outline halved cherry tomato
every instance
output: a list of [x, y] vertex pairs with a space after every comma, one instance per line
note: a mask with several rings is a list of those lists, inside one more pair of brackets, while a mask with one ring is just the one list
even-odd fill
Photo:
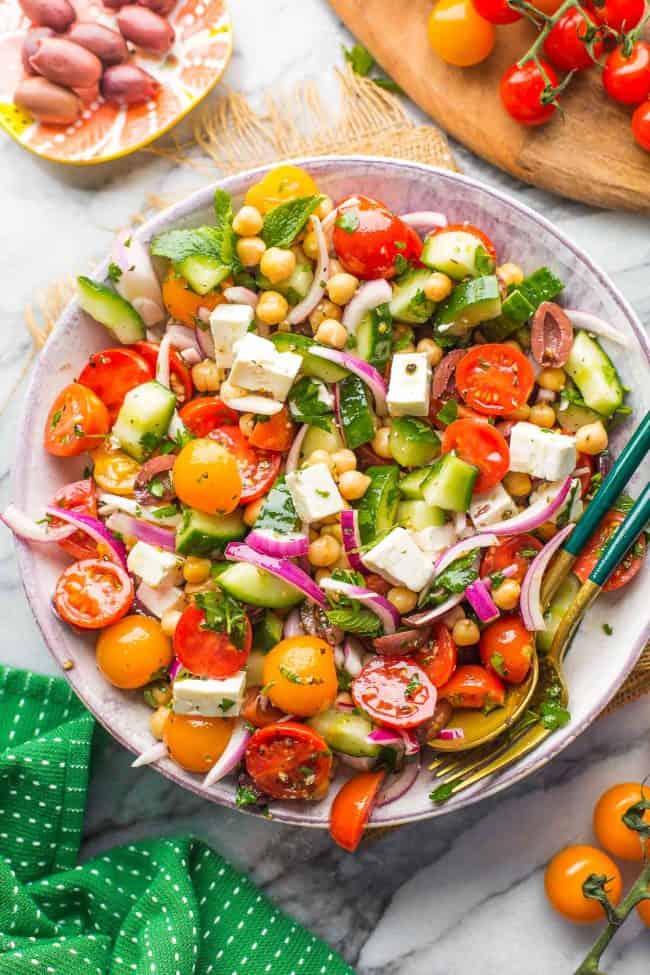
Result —
[[173, 760], [186, 770], [197, 773], [206, 773], [218, 760], [224, 752], [232, 735], [234, 720], [226, 718], [176, 714], [171, 710], [164, 724], [163, 738]]
[[[54, 506], [97, 518], [97, 493], [94, 481], [90, 478], [67, 484], [57, 492], [52, 502]], [[97, 558], [97, 544], [83, 531], [79, 530], [57, 544], [61, 548], [77, 560]], [[61, 519], [53, 518], [50, 524], [52, 528], [61, 526], [65, 523]]]
[[638, 105], [647, 99], [650, 95], [650, 44], [643, 41], [637, 41], [632, 47], [629, 53], [621, 46], [608, 55], [603, 69], [602, 78], [604, 89], [611, 98], [623, 104]]
[[260, 701], [261, 693], [261, 687], [257, 687], [253, 686], [248, 689], [242, 706], [241, 715], [242, 719], [255, 727], [261, 728], [276, 723], [284, 718], [285, 714], [281, 709], [274, 707], [269, 704], [263, 707]]
[[245, 203], [256, 208], [264, 215], [276, 206], [299, 197], [318, 195], [318, 189], [312, 177], [304, 170], [299, 167], [288, 165], [284, 165], [275, 168], [266, 174], [260, 181], [249, 188], [246, 194]]
[[50, 453], [56, 456], [66, 457], [75, 456], [97, 447], [102, 442], [110, 427], [109, 415], [105, 405], [93, 391], [78, 383], [72, 383], [64, 388], [56, 398], [50, 410], [46, 421], [44, 435], [44, 447]]
[[430, 14], [427, 27], [429, 44], [435, 53], [446, 63], [461, 67], [466, 67], [478, 64], [489, 56], [495, 44], [496, 34], [494, 25], [480, 15], [471, 0], [438, 0]]
[[93, 477], [96, 484], [104, 491], [121, 496], [130, 497], [134, 495], [136, 478], [141, 468], [140, 464], [123, 451], [111, 449], [108, 440], [100, 447], [91, 453], [93, 464]]
[[583, 845], [566, 847], [552, 859], [548, 865], [545, 876], [545, 889], [547, 897], [553, 908], [564, 917], [577, 923], [587, 923], [605, 920], [603, 905], [597, 900], [585, 897], [582, 884], [592, 875], [603, 876], [608, 878], [604, 888], [610, 900], [615, 906], [619, 903], [622, 891], [622, 880], [619, 868], [609, 856], [594, 847]]
[[98, 667], [110, 683], [122, 689], [133, 689], [142, 687], [149, 683], [160, 670], [171, 665], [173, 654], [171, 641], [162, 630], [160, 622], [156, 619], [137, 614], [132, 614], [125, 617], [103, 630], [98, 639], [96, 647], [96, 658]]
[[[176, 395], [179, 404], [187, 402], [193, 397], [194, 389], [190, 371], [183, 361], [181, 356], [176, 349], [170, 347], [169, 354], [170, 374], [172, 381], [172, 390]], [[146, 360], [155, 374], [159, 348], [159, 343], [140, 341], [129, 345], [128, 348], [135, 351]]]
[[510, 414], [525, 404], [533, 389], [535, 376], [531, 363], [520, 351], [499, 343], [479, 345], [469, 350], [456, 365], [456, 382], [459, 392], [471, 408], [486, 416], [502, 416]]
[[[606, 514], [596, 532], [590, 539], [585, 547], [574, 563], [572, 571], [581, 582], [585, 582], [596, 565], [604, 548], [623, 522], [625, 517], [622, 512], [612, 510]], [[607, 592], [620, 589], [635, 577], [641, 568], [646, 551], [646, 534], [642, 533], [619, 565], [603, 588]]]
[[434, 622], [429, 645], [418, 651], [415, 655], [416, 662], [428, 676], [433, 685], [437, 688], [444, 686], [450, 679], [457, 665], [457, 647], [447, 626], [441, 622]]
[[329, 832], [333, 840], [345, 850], [352, 853], [357, 849], [370, 816], [385, 776], [385, 771], [360, 772], [346, 782], [338, 792], [331, 807]]
[[355, 704], [379, 723], [395, 728], [411, 728], [422, 724], [433, 716], [437, 696], [435, 688], [422, 668], [408, 659], [375, 657], [367, 663], [353, 682], [351, 690]]
[[590, 488], [595, 466], [595, 459], [593, 456], [581, 453], [578, 453], [575, 468], [576, 471], [582, 471], [578, 476], [581, 484], [581, 497], [585, 497]]
[[404, 261], [418, 261], [422, 250], [422, 243], [416, 232], [379, 202], [364, 196], [352, 196], [339, 204], [333, 237], [334, 248], [341, 263], [348, 272], [362, 279], [391, 278], [397, 275], [401, 257]]
[[[547, 123], [557, 110], [557, 106], [551, 102], [547, 104], [542, 100], [547, 88], [547, 82], [536, 62], [531, 60], [520, 65], [515, 63], [505, 71], [500, 82], [500, 95], [503, 106], [514, 120], [524, 125], [535, 126]], [[540, 61], [551, 87], [557, 88], [559, 79], [553, 67], [547, 61]]]
[[519, 616], [512, 615], [501, 617], [483, 628], [480, 639], [480, 651], [481, 661], [488, 670], [492, 671], [509, 684], [521, 684], [529, 673], [534, 650], [534, 639], [524, 626]]
[[94, 391], [107, 408], [111, 422], [115, 420], [126, 395], [132, 389], [154, 378], [154, 370], [144, 357], [130, 348], [119, 347], [106, 349], [92, 355], [78, 377], [78, 382]]
[[279, 454], [261, 450], [251, 446], [239, 428], [226, 426], [217, 428], [209, 434], [209, 438], [214, 440], [226, 447], [236, 459], [242, 483], [240, 503], [244, 505], [265, 495], [270, 489], [278, 474], [282, 459]]
[[[570, 7], [555, 23], [545, 40], [544, 47], [545, 54], [556, 67], [563, 71], [582, 70], [588, 68], [594, 63], [584, 39], [588, 31], [595, 26], [588, 16], [576, 7]], [[603, 50], [603, 40], [595, 37], [594, 44], [594, 55], [599, 58]]]
[[[173, 467], [173, 480], [175, 493], [184, 504], [210, 514], [227, 514], [233, 511], [241, 501], [242, 477], [240, 471], [240, 463], [228, 445], [210, 438], [195, 438], [184, 445], [176, 457]], [[239, 433], [239, 428], [233, 427], [234, 432]]]
[[502, 25], [513, 23], [520, 19], [523, 15], [511, 7], [506, 0], [472, 0], [476, 10], [483, 18], [493, 24]]
[[220, 291], [213, 291], [203, 295], [197, 294], [186, 280], [172, 268], [170, 268], [162, 284], [162, 295], [165, 306], [173, 319], [189, 327], [207, 327], [198, 314], [202, 308], [211, 311], [219, 304], [224, 303], [226, 299]]
[[[614, 786], [606, 791], [600, 798], [594, 810], [594, 831], [599, 842], [608, 852], [624, 860], [639, 861], [644, 859], [644, 848], [647, 856], [650, 854], [650, 838], [643, 842], [639, 833], [626, 825], [623, 821], [623, 816], [634, 806], [642, 800], [650, 801], [650, 788], [641, 784], [632, 782]], [[650, 809], [643, 814], [643, 822], [650, 826]]]
[[482, 576], [498, 573], [511, 566], [516, 566], [516, 573], [508, 577], [521, 583], [526, 575], [530, 562], [541, 549], [543, 544], [534, 536], [529, 534], [522, 534], [505, 539], [497, 546], [492, 546], [488, 548], [482, 560], [481, 571]]
[[193, 435], [197, 437], [205, 437], [217, 427], [224, 425], [237, 425], [239, 420], [239, 414], [225, 405], [217, 395], [209, 395], [195, 398], [186, 403], [179, 412], [180, 418]]
[[490, 268], [493, 271], [496, 265], [497, 253], [495, 245], [489, 236], [476, 226], [467, 222], [456, 224], [449, 224], [434, 231], [430, 236], [438, 236], [453, 232], [463, 232], [472, 235], [480, 240], [486, 252], [488, 259], [484, 273], [491, 273]]
[[270, 417], [256, 418], [252, 431], [248, 439], [249, 444], [261, 449], [283, 453], [289, 450], [294, 438], [295, 426], [290, 417], [288, 409], [285, 405], [280, 412]]
[[440, 688], [439, 694], [440, 698], [448, 701], [455, 708], [471, 708], [489, 711], [504, 705], [506, 692], [504, 684], [498, 677], [481, 666], [468, 664], [458, 667], [447, 684]]
[[246, 632], [241, 646], [236, 646], [227, 632], [219, 632], [207, 627], [205, 611], [192, 602], [183, 612], [175, 629], [173, 641], [175, 653], [185, 668], [197, 676], [218, 679], [230, 676], [242, 669], [245, 665], [249, 655], [252, 643], [252, 629], [246, 617]]
[[508, 470], [510, 461], [509, 448], [504, 436], [492, 426], [484, 422], [471, 419], [454, 420], [446, 429], [442, 441], [442, 453], [446, 454], [453, 450], [460, 458], [477, 467], [479, 474], [474, 486], [474, 493], [482, 493], [500, 483]]
[[122, 618], [128, 611], [133, 603], [134, 595], [133, 584], [127, 572], [120, 566], [106, 560], [92, 559], [84, 559], [73, 564], [62, 573], [57, 582], [53, 599], [55, 608], [61, 618], [72, 625], [85, 629], [100, 629], [113, 623]]
[[313, 800], [323, 798], [327, 791], [332, 771], [333, 761], [332, 754], [325, 740], [312, 728], [296, 722], [288, 721], [270, 725], [255, 732], [248, 743], [245, 756], [246, 770], [262, 792], [276, 799], [292, 799]]

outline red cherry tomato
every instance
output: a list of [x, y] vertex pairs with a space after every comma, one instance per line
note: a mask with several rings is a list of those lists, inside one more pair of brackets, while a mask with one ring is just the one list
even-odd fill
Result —
[[[188, 401], [193, 397], [194, 389], [190, 371], [176, 349], [170, 348], [169, 354], [170, 372], [171, 377], [175, 380], [172, 391], [176, 394], [179, 405]], [[159, 344], [145, 341], [138, 341], [126, 347], [135, 351], [145, 359], [155, 374], [159, 348]]]
[[280, 412], [271, 417], [258, 418], [254, 423], [252, 431], [248, 438], [249, 444], [260, 449], [284, 453], [288, 451], [293, 441], [295, 432], [295, 426], [291, 420], [288, 408], [285, 406]]
[[604, 0], [604, 3], [599, 5], [593, 3], [589, 6], [594, 17], [600, 24], [605, 24], [619, 32], [629, 31], [639, 23], [645, 11], [645, 0]]
[[[544, 52], [554, 66], [563, 71], [582, 70], [591, 66], [594, 62], [590, 54], [588, 46], [583, 40], [590, 28], [596, 26], [576, 7], [570, 7], [553, 26], [544, 43]], [[596, 39], [594, 43], [594, 53], [597, 58], [602, 54], [603, 44], [601, 39]]]
[[[95, 482], [90, 478], [67, 484], [59, 490], [52, 501], [53, 506], [97, 518], [97, 493]], [[97, 558], [97, 544], [84, 532], [79, 530], [57, 544], [61, 548], [77, 560]], [[61, 519], [53, 518], [49, 527], [61, 527], [64, 523]]]
[[590, 488], [595, 466], [595, 459], [590, 455], [578, 453], [577, 457], [575, 470], [583, 472], [578, 475], [581, 485], [581, 497], [585, 497]]
[[510, 459], [508, 445], [502, 434], [492, 426], [479, 420], [463, 419], [454, 421], [446, 428], [442, 441], [442, 453], [447, 454], [453, 450], [460, 458], [479, 468], [479, 474], [474, 486], [474, 493], [485, 492], [500, 482], [508, 471]]
[[384, 658], [378, 657], [368, 662], [353, 682], [351, 692], [356, 705], [367, 713], [380, 724], [398, 728], [409, 728], [418, 726], [433, 717], [436, 700], [436, 690], [426, 673], [412, 661], [402, 658]]
[[209, 438], [216, 440], [228, 449], [236, 458], [242, 482], [242, 491], [239, 503], [244, 505], [265, 495], [270, 489], [278, 474], [282, 459], [280, 454], [256, 449], [250, 445], [238, 427], [233, 426], [217, 427], [209, 434]]
[[513, 23], [522, 18], [522, 14], [510, 7], [507, 0], [473, 0], [473, 4], [477, 12], [486, 20], [494, 24], [504, 25]]
[[206, 615], [203, 609], [193, 603], [184, 610], [176, 627], [173, 640], [175, 653], [185, 668], [197, 676], [219, 679], [233, 675], [244, 667], [248, 658], [252, 642], [252, 629], [247, 618], [246, 623], [246, 633], [240, 646], [236, 646], [227, 632], [218, 632], [206, 626]]
[[[602, 551], [610, 539], [619, 528], [625, 517], [622, 512], [610, 511], [604, 518], [595, 534], [591, 538], [575, 562], [572, 570], [581, 582], [585, 582], [599, 560]], [[623, 587], [636, 576], [642, 565], [646, 550], [646, 535], [642, 533], [603, 588], [605, 592], [613, 591]]]
[[503, 616], [486, 626], [482, 631], [480, 641], [480, 651], [481, 661], [488, 670], [495, 673], [506, 682], [517, 685], [524, 681], [530, 670], [532, 657], [534, 652], [533, 638], [524, 626], [519, 616]]
[[429, 678], [433, 685], [437, 688], [444, 686], [450, 679], [457, 665], [457, 647], [447, 626], [441, 622], [434, 622], [430, 643], [415, 654], [415, 660]]
[[133, 584], [127, 572], [120, 566], [106, 560], [86, 559], [74, 563], [64, 571], [57, 582], [53, 599], [55, 608], [60, 617], [71, 625], [84, 629], [100, 629], [113, 623], [122, 618], [128, 611], [133, 603], [134, 593]]
[[86, 451], [93, 450], [101, 445], [110, 427], [108, 411], [102, 401], [93, 391], [78, 383], [72, 383], [65, 387], [56, 398], [51, 407], [45, 424], [44, 437], [44, 446], [47, 451], [55, 456], [64, 457], [76, 456]]
[[246, 749], [245, 760], [247, 771], [261, 792], [276, 799], [314, 800], [323, 798], [328, 789], [333, 765], [332, 753], [324, 739], [310, 727], [296, 722], [286, 721], [258, 729], [251, 738]]
[[488, 548], [482, 560], [481, 571], [482, 576], [498, 573], [509, 567], [515, 565], [517, 572], [508, 577], [522, 583], [528, 569], [530, 562], [541, 549], [543, 544], [534, 536], [529, 534], [523, 534], [504, 539], [499, 545]]
[[463, 708], [482, 709], [488, 711], [504, 706], [505, 700], [505, 684], [493, 673], [480, 666], [474, 665], [465, 665], [457, 668], [448, 683], [441, 688], [439, 692], [440, 698], [448, 701], [455, 708]]
[[502, 344], [497, 343], [476, 346], [468, 351], [457, 364], [455, 376], [459, 392], [471, 408], [487, 416], [501, 416], [511, 414], [525, 404], [531, 394], [534, 383], [534, 373], [531, 363], [520, 351]]
[[422, 250], [422, 243], [416, 232], [388, 210], [382, 203], [363, 196], [355, 196], [344, 200], [339, 206], [333, 234], [334, 249], [345, 270], [363, 279], [392, 278], [399, 272], [400, 257], [407, 261], [418, 261]]
[[610, 53], [605, 63], [602, 74], [603, 85], [608, 95], [613, 99], [623, 104], [636, 105], [646, 100], [650, 94], [650, 45], [642, 41], [637, 41], [633, 46], [630, 54], [626, 57], [621, 46]]
[[360, 842], [366, 825], [369, 819], [386, 773], [382, 770], [374, 772], [362, 772], [355, 775], [342, 786], [335, 798], [330, 813], [330, 835], [338, 845], [349, 852], [355, 852]]
[[78, 382], [91, 389], [102, 401], [108, 409], [110, 420], [114, 421], [127, 393], [132, 389], [153, 379], [154, 371], [149, 363], [140, 354], [129, 348], [118, 347], [107, 349], [92, 355], [79, 375]]
[[[505, 109], [516, 122], [531, 126], [542, 125], [549, 121], [557, 109], [553, 103], [546, 104], [541, 100], [547, 87], [547, 81], [543, 76], [536, 62], [529, 61], [521, 66], [515, 64], [506, 70], [500, 81], [500, 96]], [[558, 78], [554, 69], [546, 62], [542, 62], [549, 83], [554, 89], [558, 84]]]
[[637, 107], [632, 118], [632, 130], [634, 138], [640, 147], [650, 152], [650, 101], [646, 101]]
[[185, 404], [179, 412], [180, 418], [193, 435], [200, 438], [205, 437], [217, 427], [225, 425], [237, 425], [239, 420], [239, 414], [225, 405], [219, 397], [214, 395], [196, 397]]

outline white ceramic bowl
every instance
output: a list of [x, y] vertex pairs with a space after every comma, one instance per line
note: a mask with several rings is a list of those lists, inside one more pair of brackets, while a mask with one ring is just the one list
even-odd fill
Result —
[[[503, 259], [516, 262], [528, 271], [547, 263], [566, 283], [562, 302], [605, 317], [631, 340], [629, 350], [605, 342], [631, 392], [629, 398], [635, 418], [618, 426], [611, 442], [615, 455], [650, 404], [650, 347], [639, 320], [611, 281], [584, 253], [541, 216], [512, 199], [469, 178], [417, 164], [377, 158], [341, 157], [302, 160], [322, 190], [336, 200], [357, 191], [381, 200], [398, 213], [430, 209], [444, 211], [451, 222], [470, 221], [489, 233]], [[590, 725], [633, 668], [648, 637], [647, 595], [650, 564], [647, 559], [642, 572], [623, 592], [602, 597], [583, 624], [571, 650], [566, 667], [571, 697], [571, 722], [518, 764], [438, 808], [427, 798], [432, 785], [426, 773], [403, 799], [375, 811], [372, 826], [399, 824], [445, 814], [512, 785], [549, 761]], [[24, 415], [19, 428], [13, 498], [26, 512], [40, 513], [58, 486], [80, 475], [82, 461], [60, 461], [42, 451], [42, 430], [54, 394], [74, 377], [89, 354], [111, 343], [107, 332], [81, 312], [74, 301], [64, 312], [37, 363], [28, 390]], [[18, 555], [26, 593], [51, 653], [60, 664], [69, 657], [75, 664], [65, 675], [81, 699], [117, 740], [138, 754], [153, 743], [148, 728], [149, 711], [138, 692], [120, 692], [105, 681], [95, 665], [92, 637], [84, 637], [63, 626], [51, 611], [51, 594], [65, 559], [49, 547], [18, 544]], [[206, 187], [143, 225], [135, 235], [142, 240], [172, 226], [209, 221], [214, 186]], [[229, 779], [205, 791], [199, 777], [186, 772], [167, 759], [156, 766], [170, 779], [212, 801], [234, 807], [234, 784]], [[274, 818], [301, 826], [326, 827], [333, 789], [325, 802], [274, 804]], [[248, 187], [267, 170], [259, 169], [227, 179], [220, 184], [239, 201]], [[649, 460], [636, 474], [636, 489], [648, 480]], [[604, 636], [602, 622], [611, 624], [613, 636]], [[107, 265], [97, 271], [101, 280]]]

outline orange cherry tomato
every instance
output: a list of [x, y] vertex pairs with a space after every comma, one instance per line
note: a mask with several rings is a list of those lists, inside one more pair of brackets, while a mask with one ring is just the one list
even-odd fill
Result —
[[94, 391], [107, 408], [111, 422], [115, 420], [126, 395], [132, 389], [154, 378], [154, 371], [146, 360], [138, 353], [132, 349], [121, 347], [106, 349], [92, 355], [78, 377], [78, 382]]
[[318, 195], [318, 188], [309, 173], [299, 167], [288, 165], [284, 165], [275, 168], [265, 175], [260, 181], [249, 188], [246, 194], [245, 203], [258, 209], [263, 215], [280, 204], [300, 197]]
[[86, 559], [74, 563], [64, 571], [57, 582], [53, 599], [55, 608], [61, 618], [72, 625], [84, 629], [100, 629], [113, 623], [125, 616], [133, 603], [134, 595], [133, 584], [127, 572], [121, 567], [112, 562], [96, 559]]
[[185, 770], [196, 773], [206, 773], [219, 759], [224, 752], [231, 738], [234, 723], [233, 719], [192, 715], [182, 715], [171, 711], [164, 724], [163, 737], [171, 758]]
[[357, 773], [343, 785], [335, 797], [330, 814], [330, 835], [337, 844], [349, 852], [355, 852], [360, 842], [366, 825], [369, 819], [386, 772], [382, 771]]
[[214, 395], [196, 397], [185, 404], [179, 412], [181, 419], [185, 425], [195, 437], [205, 437], [216, 428], [223, 425], [236, 425], [239, 421], [239, 414], [225, 405], [219, 397]]
[[[595, 567], [603, 550], [611, 538], [619, 528], [625, 517], [624, 513], [612, 510], [606, 514], [596, 532], [590, 539], [576, 560], [572, 570], [581, 582], [585, 582]], [[622, 588], [636, 576], [642, 565], [646, 550], [646, 536], [642, 533], [627, 554], [624, 559], [615, 570], [603, 589], [608, 592]]]
[[477, 346], [469, 350], [457, 364], [455, 376], [459, 392], [471, 408], [487, 416], [501, 416], [511, 414], [526, 403], [534, 387], [534, 370], [528, 359], [518, 350], [498, 343]]
[[169, 666], [173, 658], [171, 639], [163, 633], [160, 622], [154, 618], [133, 614], [125, 617], [103, 630], [98, 639], [96, 647], [96, 656], [98, 667], [111, 684], [122, 689], [133, 689], [142, 687], [149, 683], [161, 669]]
[[[650, 801], [650, 788], [644, 786], [640, 783], [624, 783], [610, 788], [600, 798], [594, 810], [594, 830], [599, 843], [610, 853], [624, 860], [639, 861], [643, 859], [643, 851], [645, 846], [646, 855], [650, 855], [650, 839], [643, 843], [639, 834], [625, 825], [622, 817], [643, 798]], [[650, 826], [650, 810], [646, 810], [642, 820]]]
[[377, 656], [369, 661], [353, 681], [351, 691], [354, 703], [378, 723], [396, 728], [413, 728], [423, 724], [433, 717], [436, 701], [436, 690], [424, 670], [411, 660], [406, 658]]
[[328, 789], [333, 767], [332, 753], [324, 739], [310, 727], [293, 721], [284, 721], [257, 730], [250, 739], [245, 754], [246, 770], [261, 792], [276, 799], [318, 800], [324, 797]]
[[271, 417], [258, 418], [255, 422], [248, 440], [251, 445], [265, 450], [283, 453], [288, 451], [294, 439], [295, 427], [290, 417], [288, 409], [285, 405], [280, 412]]
[[311, 716], [330, 707], [336, 698], [338, 686], [333, 650], [329, 644], [318, 637], [302, 635], [281, 640], [263, 659], [263, 676], [265, 692], [273, 705], [286, 713], [292, 713], [304, 717]]
[[503, 616], [484, 627], [480, 639], [480, 654], [483, 665], [508, 683], [517, 685], [522, 683], [529, 673], [534, 650], [534, 639], [524, 626], [519, 616]]
[[186, 280], [172, 268], [170, 268], [162, 284], [162, 293], [163, 301], [167, 310], [173, 319], [189, 327], [198, 327], [205, 328], [206, 324], [200, 317], [199, 312], [203, 309], [211, 311], [218, 305], [226, 301], [222, 293], [215, 291], [202, 295], [196, 294]]
[[416, 662], [425, 672], [434, 686], [439, 688], [445, 685], [450, 679], [457, 665], [457, 646], [451, 635], [450, 631], [444, 623], [438, 621], [433, 624], [430, 644], [418, 651], [415, 655]]
[[236, 508], [240, 500], [242, 488], [242, 481], [236, 458], [223, 446], [214, 440], [206, 438], [197, 438], [186, 444], [177, 455], [173, 468], [173, 481], [176, 494], [183, 503], [204, 512], [214, 514], [228, 514]]
[[[636, 908], [640, 918], [646, 926], [650, 927], [650, 899], [638, 903], [637, 908]], [[650, 885], [648, 888], [648, 892], [650, 895]]]
[[223, 426], [212, 431], [209, 437], [223, 445], [236, 460], [242, 482], [240, 504], [245, 505], [261, 497], [269, 491], [279, 472], [282, 460], [280, 454], [258, 449], [252, 446], [237, 426]]
[[441, 448], [443, 455], [453, 451], [462, 459], [478, 468], [479, 474], [474, 486], [474, 493], [482, 493], [500, 483], [508, 470], [510, 461], [509, 448], [504, 436], [494, 427], [479, 420], [469, 419], [460, 419], [451, 423], [444, 432]]
[[[172, 383], [172, 390], [176, 395], [178, 404], [187, 402], [193, 396], [194, 388], [190, 372], [176, 348], [170, 348], [169, 355], [170, 372]], [[137, 352], [147, 363], [155, 375], [159, 349], [159, 343], [141, 341], [132, 344], [126, 348]]]
[[465, 67], [475, 65], [485, 60], [493, 50], [496, 37], [495, 26], [479, 15], [471, 0], [439, 0], [431, 12], [428, 22], [428, 37], [431, 48], [443, 61], [454, 66]]
[[417, 262], [422, 252], [422, 243], [417, 233], [381, 203], [368, 197], [356, 195], [341, 202], [338, 207], [338, 214], [333, 231], [333, 243], [337, 256], [345, 270], [363, 279], [388, 278], [394, 277], [403, 261]]
[[[53, 506], [97, 518], [97, 493], [94, 481], [89, 478], [65, 485], [58, 491], [52, 502]], [[84, 532], [79, 530], [57, 544], [76, 560], [91, 558], [97, 558], [97, 544]], [[53, 518], [50, 523], [50, 527], [61, 527], [64, 523], [61, 519]]]
[[207, 627], [205, 610], [193, 603], [183, 611], [174, 632], [174, 652], [186, 669], [196, 676], [219, 679], [233, 675], [244, 667], [248, 658], [252, 642], [252, 629], [246, 616], [246, 630], [240, 641], [235, 641], [227, 632], [220, 632]]
[[516, 573], [508, 577], [521, 583], [526, 575], [530, 562], [541, 549], [543, 544], [534, 536], [529, 534], [523, 534], [504, 539], [499, 545], [489, 547], [484, 555], [481, 566], [481, 576], [490, 575], [501, 572], [511, 566], [516, 566]]
[[282, 720], [286, 714], [278, 708], [269, 705], [263, 708], [260, 702], [261, 687], [252, 687], [247, 690], [245, 699], [242, 707], [241, 714], [242, 719], [257, 728], [262, 728]]
[[66, 457], [75, 456], [98, 447], [108, 432], [110, 425], [108, 410], [102, 401], [93, 391], [78, 383], [72, 383], [61, 391], [52, 405], [46, 421], [44, 435], [44, 446], [47, 451], [55, 456]]
[[457, 668], [450, 679], [439, 691], [439, 698], [449, 701], [453, 708], [463, 708], [482, 709], [488, 711], [504, 706], [506, 693], [504, 683], [493, 673], [478, 665], [464, 665]]
[[555, 910], [568, 919], [577, 923], [588, 923], [602, 921], [605, 915], [602, 905], [596, 900], [584, 897], [583, 884], [590, 875], [603, 875], [609, 878], [604, 888], [611, 902], [615, 905], [619, 903], [622, 891], [622, 880], [619, 868], [605, 853], [593, 847], [584, 845], [566, 847], [550, 861], [545, 874], [545, 887], [547, 898]]

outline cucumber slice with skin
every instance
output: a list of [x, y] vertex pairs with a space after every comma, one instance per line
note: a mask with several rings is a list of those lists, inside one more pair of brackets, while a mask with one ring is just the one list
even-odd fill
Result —
[[81, 276], [77, 278], [77, 297], [80, 307], [95, 320], [106, 327], [119, 342], [129, 344], [145, 338], [146, 330], [142, 318], [132, 305], [112, 289], [105, 285], [91, 280], [87, 277]]
[[248, 530], [241, 515], [237, 510], [227, 515], [213, 515], [190, 508], [184, 508], [183, 520], [176, 533], [176, 551], [181, 554], [202, 557], [208, 557], [221, 554], [226, 544], [231, 541], [242, 539]]
[[154, 380], [131, 389], [126, 395], [112, 430], [113, 435], [118, 439], [123, 450], [136, 460], [141, 461], [147, 457], [167, 431], [175, 409], [176, 397], [168, 388]]
[[448, 453], [435, 464], [432, 471], [424, 482], [422, 489], [424, 500], [432, 506], [455, 512], [467, 512], [471, 501], [474, 485], [478, 475], [478, 468], [464, 461], [452, 453]]
[[219, 577], [219, 585], [229, 594], [235, 598], [247, 603], [272, 609], [281, 609], [290, 608], [297, 605], [305, 599], [303, 593], [288, 583], [264, 570], [247, 563], [240, 562], [231, 564]]
[[370, 407], [365, 385], [357, 376], [349, 375], [338, 384], [339, 404], [340, 419], [345, 442], [348, 448], [353, 450], [372, 440], [375, 434], [374, 419], [373, 413]]
[[576, 335], [567, 361], [564, 368], [580, 391], [586, 406], [606, 417], [610, 417], [623, 402], [623, 388], [616, 369], [608, 355], [603, 350], [599, 342], [584, 331], [579, 331]]
[[307, 719], [306, 723], [319, 733], [333, 750], [350, 756], [374, 758], [379, 756], [381, 749], [381, 745], [368, 741], [368, 735], [373, 731], [373, 725], [368, 719], [361, 715], [342, 712], [331, 709]]
[[300, 454], [301, 461], [310, 456], [315, 450], [322, 449], [332, 454], [344, 446], [336, 424], [330, 420], [327, 430], [316, 426], [310, 426], [304, 438]]
[[411, 324], [423, 324], [431, 317], [435, 308], [434, 302], [426, 298], [424, 290], [425, 285], [430, 276], [429, 270], [420, 268], [409, 272], [401, 277], [395, 285], [392, 298], [389, 304], [390, 312], [394, 319]]
[[552, 644], [553, 638], [562, 618], [572, 602], [580, 587], [580, 583], [576, 576], [570, 573], [562, 582], [544, 616], [547, 628], [537, 632], [537, 649], [544, 654], [549, 652]]
[[392, 456], [402, 467], [418, 467], [427, 464], [438, 456], [440, 452], [440, 440], [430, 424], [424, 420], [411, 417], [396, 417], [392, 420], [389, 439], [389, 445]]
[[468, 276], [474, 277], [494, 271], [495, 263], [488, 253], [482, 240], [468, 231], [442, 231], [427, 238], [420, 259], [429, 268], [444, 273], [453, 279], [459, 281]]
[[299, 304], [307, 295], [313, 282], [314, 273], [310, 264], [303, 264], [296, 267], [290, 278], [277, 284], [272, 282], [261, 273], [258, 278], [258, 285], [261, 290], [268, 290], [277, 291], [287, 298], [288, 303], [292, 306]]
[[432, 465], [412, 471], [404, 476], [400, 481], [398, 485], [400, 494], [408, 499], [415, 500], [423, 500], [422, 487], [424, 482], [433, 469]]
[[176, 269], [189, 284], [194, 292], [204, 295], [213, 290], [232, 272], [230, 268], [211, 257], [196, 255], [192, 255], [175, 265]]
[[372, 480], [358, 506], [358, 522], [362, 544], [368, 544], [377, 536], [393, 527], [396, 517], [399, 498], [398, 484], [399, 478], [399, 468], [395, 465], [370, 466], [365, 472]]
[[358, 326], [356, 333], [356, 354], [382, 372], [391, 354], [393, 341], [392, 336], [392, 317], [388, 304], [383, 304], [365, 314]]
[[269, 338], [280, 352], [290, 351], [303, 356], [302, 374], [320, 379], [327, 383], [338, 382], [349, 374], [346, 370], [335, 364], [310, 353], [311, 349], [318, 346], [311, 338], [298, 334], [277, 332]]
[[436, 329], [442, 334], [462, 335], [481, 322], [496, 318], [500, 315], [502, 305], [498, 281], [495, 275], [488, 275], [463, 282], [455, 287], [449, 298], [438, 308], [435, 319]]
[[261, 619], [253, 626], [253, 646], [254, 650], [259, 650], [262, 654], [266, 654], [278, 643], [282, 640], [284, 622], [278, 615], [271, 610], [266, 610]]
[[441, 508], [433, 507], [422, 500], [407, 500], [399, 502], [397, 510], [397, 521], [401, 526], [410, 530], [417, 531], [430, 527], [440, 527], [446, 524], [446, 517], [444, 512]]
[[557, 420], [563, 431], [569, 434], [575, 434], [580, 427], [598, 420], [605, 420], [605, 417], [593, 410], [585, 406], [579, 404], [566, 401], [561, 396], [559, 405], [556, 410]]

